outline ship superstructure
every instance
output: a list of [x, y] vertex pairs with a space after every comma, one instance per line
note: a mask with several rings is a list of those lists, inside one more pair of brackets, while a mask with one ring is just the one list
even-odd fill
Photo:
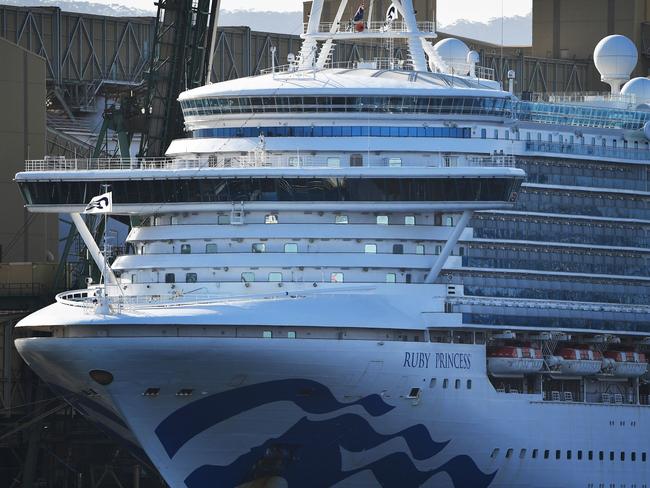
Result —
[[[436, 26], [416, 23], [410, 0], [396, 2], [382, 21], [360, 7], [353, 19], [343, 20], [344, 0], [333, 24], [320, 24], [321, 1], [314, 0], [301, 51], [289, 64], [255, 77], [207, 85], [179, 96], [189, 137], [172, 142], [164, 159], [32, 160], [16, 178], [30, 211], [69, 213], [103, 276], [103, 282], [59, 295], [56, 302], [19, 323], [42, 336], [16, 342], [27, 363], [80, 410], [148, 456], [172, 487], [272, 486], [647, 487], [650, 445], [643, 431], [650, 418], [646, 352], [648, 347], [647, 242], [648, 111], [643, 108], [643, 80], [609, 96], [524, 101], [502, 87], [460, 40], [450, 39], [431, 45]], [[90, 198], [105, 192], [107, 184], [112, 193], [111, 213], [132, 219], [127, 252], [108, 262], [81, 216]], [[388, 58], [341, 64], [330, 63], [337, 39], [378, 39], [404, 42], [410, 55], [406, 62]], [[600, 49], [620, 69], [622, 40], [609, 38]], [[603, 63], [603, 77], [619, 88], [626, 77]]]

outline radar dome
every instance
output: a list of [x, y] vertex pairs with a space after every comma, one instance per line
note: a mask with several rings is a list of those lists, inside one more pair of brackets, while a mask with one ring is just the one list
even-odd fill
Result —
[[594, 62], [603, 82], [610, 84], [613, 93], [618, 93], [622, 83], [628, 80], [638, 61], [638, 55], [636, 47], [632, 41], [626, 37], [621, 35], [613, 35], [603, 38], [597, 45], [594, 51]]
[[469, 73], [468, 56], [470, 49], [463, 41], [455, 38], [447, 38], [435, 44], [434, 49], [438, 56], [445, 63], [444, 70], [447, 74], [467, 75]]
[[631, 80], [624, 85], [621, 91], [621, 94], [635, 97], [635, 103], [638, 105], [650, 103], [650, 78], [638, 77]]

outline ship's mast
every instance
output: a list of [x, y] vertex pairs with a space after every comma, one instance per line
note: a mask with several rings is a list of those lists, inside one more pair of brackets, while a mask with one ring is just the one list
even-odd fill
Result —
[[[305, 31], [302, 36], [303, 42], [297, 64], [298, 69], [324, 68], [330, 59], [332, 50], [338, 40], [405, 39], [407, 43], [410, 59], [415, 71], [428, 71], [427, 55], [434, 64], [436, 59], [431, 57], [432, 46], [428, 39], [437, 37], [433, 20], [432, 22], [417, 23], [412, 0], [395, 0], [393, 4], [403, 19], [399, 22], [381, 22], [372, 21], [371, 12], [374, 8], [372, 4], [367, 19], [363, 17], [350, 25], [341, 22], [344, 13], [348, 4], [348, 0], [341, 0], [336, 14], [331, 24], [321, 23], [324, 0], [313, 0], [309, 20], [305, 27]], [[324, 43], [319, 51], [319, 42]], [[342, 30], [341, 25], [348, 26]]]

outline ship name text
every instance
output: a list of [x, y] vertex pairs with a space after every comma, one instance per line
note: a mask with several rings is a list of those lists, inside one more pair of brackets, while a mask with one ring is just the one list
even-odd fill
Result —
[[405, 352], [404, 355], [403, 367], [418, 369], [427, 369], [431, 366], [437, 369], [454, 369], [469, 370], [471, 367], [471, 354], [467, 353], [447, 353], [439, 352], [435, 353], [409, 352]]

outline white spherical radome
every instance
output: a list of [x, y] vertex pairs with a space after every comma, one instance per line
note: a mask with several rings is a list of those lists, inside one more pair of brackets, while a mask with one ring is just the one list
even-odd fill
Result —
[[650, 103], [650, 78], [638, 77], [631, 80], [624, 85], [621, 91], [621, 94], [635, 97], [635, 101], [638, 105]]
[[611, 80], [628, 80], [638, 61], [638, 53], [635, 45], [631, 40], [624, 36], [620, 35], [610, 35], [601, 40], [597, 45], [594, 51], [594, 62], [599, 73], [600, 71], [602, 81]]
[[470, 51], [469, 47], [461, 40], [454, 38], [447, 38], [435, 44], [434, 49], [439, 57], [442, 59], [447, 66], [450, 73], [453, 69], [453, 74], [460, 75], [467, 75], [469, 72], [468, 55]]

